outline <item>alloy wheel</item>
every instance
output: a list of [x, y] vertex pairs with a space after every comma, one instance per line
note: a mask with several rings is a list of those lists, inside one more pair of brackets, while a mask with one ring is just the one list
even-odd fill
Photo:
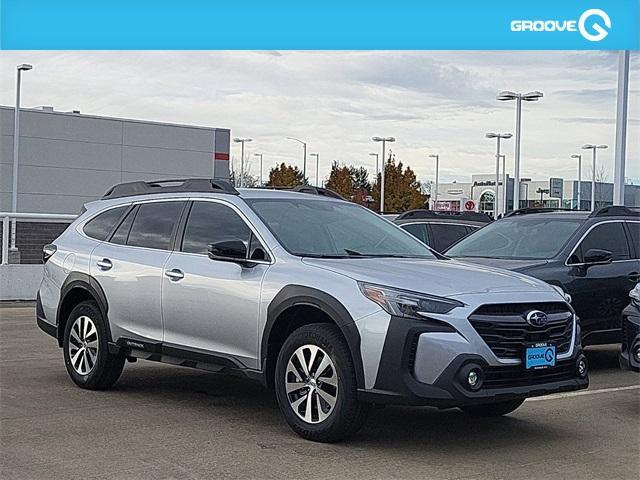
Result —
[[321, 348], [315, 345], [307, 344], [296, 349], [289, 359], [285, 373], [285, 383], [287, 398], [292, 409], [303, 421], [310, 423], [319, 423], [325, 420], [332, 412], [336, 404], [338, 389], [338, 379], [335, 366], [329, 355]]
[[83, 375], [89, 374], [95, 365], [98, 353], [98, 333], [94, 322], [87, 316], [80, 316], [74, 321], [69, 334], [68, 350], [70, 362], [73, 368], [78, 374]]

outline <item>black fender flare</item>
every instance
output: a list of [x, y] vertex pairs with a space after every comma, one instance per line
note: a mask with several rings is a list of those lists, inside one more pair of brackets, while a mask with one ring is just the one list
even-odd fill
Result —
[[364, 388], [364, 372], [362, 358], [360, 349], [361, 339], [358, 328], [348, 311], [341, 302], [329, 294], [319, 289], [298, 285], [289, 285], [281, 289], [268, 306], [266, 323], [264, 328], [261, 343], [261, 369], [266, 377], [267, 371], [267, 361], [269, 354], [269, 340], [276, 321], [285, 310], [293, 306], [303, 305], [315, 307], [330, 317], [341, 331], [348, 345], [354, 364], [358, 388]]
[[62, 338], [64, 334], [64, 329], [59, 327], [61, 323], [61, 311], [65, 300], [70, 291], [79, 288], [84, 290], [94, 298], [106, 322], [106, 326], [109, 337], [109, 341], [111, 341], [111, 333], [108, 318], [108, 304], [105, 293], [97, 280], [93, 277], [87, 274], [80, 272], [72, 272], [65, 280], [61, 288], [60, 300], [58, 303], [56, 317], [58, 328], [58, 340], [60, 345], [62, 345]]

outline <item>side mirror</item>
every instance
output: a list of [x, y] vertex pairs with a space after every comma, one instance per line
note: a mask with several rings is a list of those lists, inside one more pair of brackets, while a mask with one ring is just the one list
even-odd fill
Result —
[[614, 254], [610, 251], [601, 249], [590, 249], [585, 252], [584, 258], [584, 264], [606, 264], [611, 263]]
[[243, 264], [247, 263], [247, 248], [243, 241], [239, 240], [229, 240], [213, 243], [208, 245], [208, 257], [213, 260], [231, 262]]

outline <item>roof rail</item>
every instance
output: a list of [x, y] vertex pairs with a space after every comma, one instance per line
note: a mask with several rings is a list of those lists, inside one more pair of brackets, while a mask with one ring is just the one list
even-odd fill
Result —
[[618, 216], [633, 216], [635, 217], [640, 216], [640, 207], [614, 206], [606, 206], [592, 212], [588, 217], [595, 217]]
[[578, 210], [562, 208], [552, 208], [546, 207], [542, 208], [530, 207], [525, 207], [527, 208], [522, 208], [511, 212], [503, 217], [504, 218], [523, 215], [541, 213], [557, 212], [561, 212], [566, 211], [571, 212], [580, 211]]
[[240, 194], [228, 181], [216, 179], [196, 178], [187, 178], [185, 179], [167, 179], [152, 181], [135, 181], [118, 184], [112, 187], [103, 195], [102, 199], [110, 199], [131, 196], [159, 193], [200, 192], [222, 193], [236, 195]]
[[307, 185], [298, 185], [293, 187], [283, 186], [265, 186], [259, 188], [273, 189], [271, 190], [295, 191], [293, 192], [312, 194], [316, 195], [325, 196], [336, 199], [343, 200], [347, 200], [336, 192], [332, 190], [324, 188]]
[[413, 210], [410, 210], [400, 214], [395, 220], [412, 219], [445, 218], [450, 217], [457, 217], [475, 221], [488, 223], [494, 220], [487, 214], [482, 212], [436, 211], [424, 209], [417, 209]]

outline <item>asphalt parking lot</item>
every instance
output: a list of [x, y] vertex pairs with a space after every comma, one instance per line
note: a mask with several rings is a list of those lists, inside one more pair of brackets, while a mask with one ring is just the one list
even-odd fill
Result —
[[640, 474], [640, 376], [618, 370], [616, 347], [610, 346], [589, 350], [588, 355], [592, 369], [590, 390], [528, 401], [512, 415], [497, 419], [472, 419], [455, 410], [444, 411], [428, 408], [389, 407], [374, 411], [364, 429], [350, 442], [330, 445], [316, 444], [301, 439], [291, 432], [280, 415], [273, 395], [258, 385], [239, 378], [147, 362], [129, 363], [115, 389], [104, 392], [85, 391], [75, 387], [66, 375], [60, 350], [53, 339], [36, 328], [33, 305], [0, 305], [0, 476], [4, 479], [116, 479], [323, 478], [535, 479], [638, 479]]

